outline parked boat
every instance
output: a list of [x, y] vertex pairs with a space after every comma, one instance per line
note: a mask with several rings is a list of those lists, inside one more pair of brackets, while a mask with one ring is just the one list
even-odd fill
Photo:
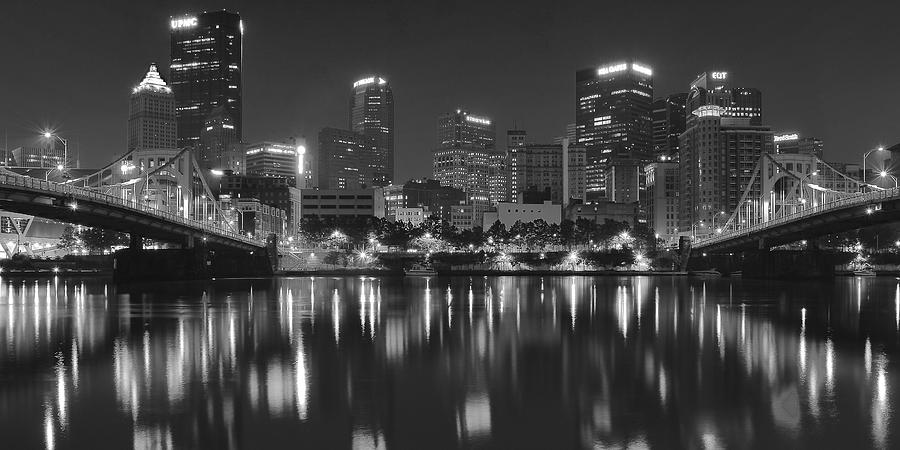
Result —
[[409, 269], [404, 270], [405, 275], [410, 276], [436, 276], [437, 272], [430, 266], [415, 265]]
[[876, 276], [876, 272], [871, 268], [864, 268], [857, 270], [853, 271], [853, 275], [856, 276], [865, 277], [872, 276]]
[[720, 277], [722, 276], [721, 272], [720, 272], [715, 269], [707, 269], [703, 270], [698, 270], [689, 272], [690, 275], [705, 277]]
[[730, 273], [729, 272], [729, 277], [734, 278], [742, 278], [742, 271], [734, 271]]

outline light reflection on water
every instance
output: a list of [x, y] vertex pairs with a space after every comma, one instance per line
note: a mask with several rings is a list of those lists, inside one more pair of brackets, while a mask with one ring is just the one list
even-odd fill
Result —
[[900, 284], [891, 279], [838, 279], [827, 282], [794, 283], [635, 277], [497, 277], [413, 278], [327, 277], [266, 280], [243, 280], [125, 289], [94, 280], [0, 280], [0, 435], [23, 448], [254, 448], [304, 445], [320, 448], [494, 447], [583, 448], [618, 446], [710, 447], [757, 446], [889, 447], [899, 445], [896, 416], [900, 330]]

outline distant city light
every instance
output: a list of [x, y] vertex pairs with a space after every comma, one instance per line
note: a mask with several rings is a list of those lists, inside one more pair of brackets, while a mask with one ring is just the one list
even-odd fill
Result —
[[652, 69], [648, 67], [641, 65], [637, 63], [633, 63], [632, 66], [632, 70], [650, 76], [652, 76]]

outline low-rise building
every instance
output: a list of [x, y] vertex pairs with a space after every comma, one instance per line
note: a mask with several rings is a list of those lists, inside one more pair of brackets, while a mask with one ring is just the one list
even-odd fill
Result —
[[671, 161], [661, 161], [646, 165], [645, 171], [647, 188], [647, 210], [650, 225], [659, 238], [667, 241], [677, 239], [678, 229], [678, 213], [679, 163]]
[[478, 225], [475, 221], [476, 208], [474, 205], [461, 203], [462, 204], [455, 205], [450, 208], [450, 224], [460, 230], [470, 230]]
[[278, 208], [267, 205], [254, 198], [233, 198], [224, 194], [220, 199], [220, 207], [223, 212], [241, 233], [251, 236], [262, 237], [272, 234], [283, 236], [288, 236], [288, 221], [286, 212]]
[[620, 222], [627, 222], [632, 227], [637, 223], [640, 210], [638, 203], [618, 203], [606, 201], [591, 203], [570, 205], [565, 211], [565, 218], [572, 221], [576, 221], [580, 219], [585, 219], [598, 224], [601, 224], [608, 220]]
[[420, 207], [413, 207], [409, 208], [405, 207], [401, 207], [396, 209], [393, 220], [397, 222], [406, 222], [413, 226], [418, 226], [425, 222], [428, 214], [427, 209]]
[[304, 218], [316, 216], [321, 217], [337, 216], [350, 217], [371, 217], [385, 218], [385, 204], [382, 187], [370, 189], [301, 189], [301, 216]]
[[489, 211], [484, 213], [482, 228], [486, 230], [490, 228], [495, 222], [499, 221], [508, 228], [512, 227], [516, 222], [528, 223], [539, 219], [544, 221], [549, 224], [558, 224], [561, 222], [562, 206], [547, 200], [540, 204], [508, 203], [504, 202], [498, 203], [495, 211]]

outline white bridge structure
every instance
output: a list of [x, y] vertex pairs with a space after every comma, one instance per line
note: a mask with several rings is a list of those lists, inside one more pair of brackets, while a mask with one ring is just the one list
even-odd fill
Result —
[[798, 241], [872, 225], [900, 220], [900, 191], [896, 187], [886, 188], [849, 177], [813, 155], [803, 154], [764, 154], [758, 162], [737, 206], [724, 224], [704, 235], [694, 236], [690, 247], [707, 252], [765, 249]]

